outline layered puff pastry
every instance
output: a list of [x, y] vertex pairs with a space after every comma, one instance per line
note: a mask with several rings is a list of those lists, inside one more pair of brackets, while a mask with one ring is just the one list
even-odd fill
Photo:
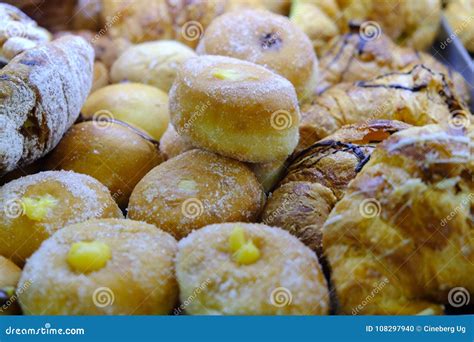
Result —
[[430, 125], [423, 127], [414, 127], [395, 134], [383, 142], [373, 153], [370, 160], [347, 188], [345, 196], [335, 206], [323, 228], [323, 248], [332, 272], [332, 282], [335, 287], [339, 305], [338, 312], [346, 314], [388, 314], [401, 315], [442, 313], [452, 293], [461, 287], [472, 295], [474, 291], [474, 200], [473, 127], [457, 128]]

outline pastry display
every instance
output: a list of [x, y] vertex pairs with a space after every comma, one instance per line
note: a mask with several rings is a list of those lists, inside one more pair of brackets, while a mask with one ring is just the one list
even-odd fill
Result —
[[385, 33], [400, 45], [409, 46], [421, 50], [427, 49], [432, 43], [435, 38], [441, 18], [441, 0], [419, 0], [415, 1], [403, 0], [395, 2], [391, 1], [371, 0], [364, 1], [354, 0], [345, 1], [337, 0], [297, 0], [293, 2], [290, 16], [291, 20], [303, 30], [310, 38], [317, 52], [322, 53], [327, 42], [333, 37], [344, 34], [348, 23], [356, 21], [364, 24], [360, 34], [370, 39], [377, 39], [381, 32]]
[[178, 243], [178, 251], [176, 263], [176, 270], [180, 291], [181, 303], [194, 294], [196, 300], [190, 301], [184, 308], [186, 313], [196, 315], [210, 314], [215, 315], [320, 315], [329, 313], [329, 295], [326, 282], [315, 254], [294, 237], [281, 229], [259, 224], [231, 223], [209, 225], [192, 233]]
[[[21, 313], [17, 298], [17, 284], [21, 275], [22, 270], [10, 260], [0, 255], [0, 316], [5, 315], [13, 315]], [[25, 290], [22, 287], [20, 290], [21, 291]], [[27, 286], [30, 284], [26, 284]]]
[[148, 135], [155, 140], [159, 140], [167, 128], [169, 122], [168, 97], [166, 93], [154, 87], [139, 83], [123, 83], [121, 84], [115, 84], [104, 87], [90, 94], [83, 106], [81, 111], [83, 118], [102, 120], [111, 119], [123, 121]]
[[316, 86], [318, 67], [316, 55], [307, 36], [296, 26], [290, 22], [287, 17], [260, 10], [243, 10], [227, 13], [215, 19], [206, 30], [197, 48], [197, 52], [201, 54], [226, 56], [246, 60], [266, 67], [289, 80], [294, 86], [299, 97], [303, 98], [311, 93]]
[[106, 187], [93, 178], [82, 174], [64, 171], [50, 171], [23, 177], [6, 184], [0, 188], [0, 255], [9, 258], [18, 265], [22, 265], [29, 256], [39, 247], [42, 242], [64, 226], [94, 218], [122, 218], [122, 214]]
[[[397, 133], [387, 139], [374, 151], [369, 162], [348, 186], [345, 196], [335, 206], [323, 228], [323, 249], [332, 270], [331, 278], [337, 295], [340, 313], [411, 315], [416, 314], [438, 314], [443, 312], [443, 304], [448, 304], [448, 293], [454, 288], [463, 287], [467, 294], [474, 293], [474, 246], [472, 237], [473, 183], [474, 165], [471, 158], [473, 142], [472, 126], [466, 129], [430, 125], [407, 129]], [[360, 303], [381, 283], [384, 288], [362, 307]]]
[[170, 110], [171, 120], [178, 134], [191, 141], [192, 145], [207, 149], [225, 156], [248, 162], [269, 162], [287, 157], [294, 149], [298, 141], [299, 110], [295, 89], [289, 81], [261, 66], [248, 62], [221, 56], [202, 56], [189, 59], [182, 66], [170, 91]]
[[412, 125], [420, 126], [438, 123], [448, 123], [458, 114], [468, 117], [472, 116], [464, 103], [457, 95], [453, 85], [442, 73], [436, 72], [422, 65], [418, 65], [406, 72], [394, 72], [379, 76], [371, 80], [352, 83], [341, 83], [329, 89], [309, 103], [302, 106], [302, 117], [300, 125], [300, 140], [298, 149], [302, 149], [325, 137], [344, 125], [375, 119], [399, 120]]
[[126, 208], [131, 193], [138, 182], [152, 169], [163, 161], [163, 159], [155, 142], [135, 131], [132, 127], [117, 121], [87, 121], [75, 125], [69, 130], [56, 148], [47, 158], [44, 164], [47, 170], [69, 170], [91, 176], [103, 183], [110, 191], [113, 197], [121, 208]]
[[20, 304], [25, 314], [32, 315], [44, 314], [49, 315], [152, 315], [169, 314], [176, 303], [178, 295], [178, 288], [174, 273], [174, 260], [177, 250], [176, 240], [168, 234], [149, 224], [130, 220], [108, 219], [88, 221], [65, 227], [44, 242], [26, 263], [19, 283], [20, 287], [28, 281], [31, 285], [19, 295]]
[[163, 163], [148, 173], [138, 184], [131, 195], [128, 210], [128, 218], [148, 222], [170, 233], [179, 240], [194, 230], [213, 223], [244, 221], [251, 222], [256, 220], [264, 204], [265, 196], [260, 185], [255, 176], [243, 163], [205, 151], [193, 150], [184, 153]]
[[262, 222], [268, 225], [280, 227], [288, 231], [297, 237], [309, 247], [322, 256], [322, 227], [335, 204], [342, 198], [349, 183], [360, 171], [368, 161], [377, 144], [399, 131], [406, 129], [410, 126], [399, 121], [378, 120], [371, 120], [365, 123], [351, 125], [343, 127], [331, 135], [296, 154], [287, 168], [286, 175], [268, 199], [262, 214]]
[[167, 40], [142, 43], [132, 46], [125, 50], [113, 64], [111, 70], [111, 78], [112, 82], [116, 83], [124, 81], [137, 82], [154, 86], [168, 93], [176, 76], [177, 71], [183, 62], [192, 57], [196, 56], [196, 53], [189, 47], [179, 42]]

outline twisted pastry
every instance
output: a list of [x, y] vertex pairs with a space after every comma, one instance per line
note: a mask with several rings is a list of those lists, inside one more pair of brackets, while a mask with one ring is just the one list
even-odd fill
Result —
[[349, 185], [345, 195], [332, 211], [323, 228], [323, 249], [332, 271], [332, 279], [338, 297], [340, 313], [367, 314], [397, 314], [442, 313], [444, 304], [455, 301], [455, 291], [474, 294], [474, 232], [473, 213], [474, 173], [473, 152], [474, 126], [467, 128], [444, 128], [439, 125], [411, 128], [397, 133], [379, 145], [364, 168]]

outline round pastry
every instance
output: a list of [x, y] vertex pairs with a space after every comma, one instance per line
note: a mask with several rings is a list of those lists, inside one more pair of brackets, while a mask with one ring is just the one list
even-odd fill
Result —
[[192, 49], [185, 45], [176, 41], [164, 41], [157, 41], [142, 43], [131, 47], [124, 51], [112, 66], [111, 73], [112, 82], [116, 83], [126, 81], [137, 82], [154, 86], [168, 93], [176, 76], [177, 71], [183, 62], [189, 58], [197, 55]]
[[157, 315], [168, 314], [176, 303], [178, 298], [178, 288], [174, 273], [174, 260], [177, 250], [177, 244], [174, 238], [153, 226], [145, 223], [128, 220], [103, 219], [88, 221], [65, 227], [43, 243], [37, 252], [33, 254], [26, 264], [19, 283], [19, 287], [28, 281], [31, 285], [19, 295], [20, 304], [25, 314], [34, 315], [42, 314], [49, 315]]
[[92, 85], [91, 92], [92, 93], [99, 89], [104, 87], [109, 84], [109, 72], [105, 64], [99, 61], [95, 61], [94, 63], [93, 76], [93, 81]]
[[[20, 278], [22, 270], [15, 264], [7, 258], [0, 256], [0, 315], [9, 315], [20, 314], [20, 308], [18, 304], [16, 291], [17, 283]], [[24, 289], [20, 289], [19, 293], [21, 291]]]
[[326, 282], [315, 254], [297, 239], [285, 231], [260, 224], [229, 223], [211, 225], [194, 232], [178, 243], [178, 253], [176, 261], [176, 272], [180, 290], [181, 306], [177, 309], [194, 315], [211, 314], [238, 315], [327, 315], [329, 308], [329, 294]]
[[262, 10], [243, 10], [227, 13], [215, 19], [206, 30], [196, 50], [199, 54], [222, 55], [246, 60], [266, 67], [286, 78], [293, 84], [299, 97], [303, 98], [311, 93], [316, 87], [318, 66], [317, 59], [311, 43], [306, 35], [286, 17]]
[[121, 84], [115, 84], [104, 87], [91, 94], [86, 101], [82, 109], [82, 114], [85, 119], [114, 119], [123, 121], [146, 133], [152, 138], [156, 140], [160, 139], [169, 124], [168, 97], [166, 93], [154, 87], [138, 83], [123, 83]]
[[0, 188], [0, 255], [10, 258], [14, 262], [20, 265], [39, 247], [41, 243], [55, 232], [66, 225], [87, 220], [93, 218], [121, 218], [122, 214], [106, 187], [91, 177], [73, 172], [59, 171], [51, 171], [23, 177], [6, 184]]
[[279, 181], [284, 174], [286, 170], [286, 158], [283, 160], [276, 160], [272, 162], [266, 163], [249, 164], [250, 169], [253, 171], [256, 176], [258, 181], [261, 183], [266, 193], [272, 190]]
[[179, 71], [170, 93], [170, 113], [172, 122], [177, 132], [195, 145], [229, 157], [249, 162], [268, 162], [287, 157], [294, 149], [298, 140], [299, 111], [297, 99], [294, 88], [289, 81], [265, 68], [252, 63], [222, 56], [201, 56], [187, 60]]
[[184, 153], [163, 163], [148, 173], [138, 184], [131, 195], [128, 210], [128, 218], [144, 221], [151, 223], [180, 239], [185, 236], [191, 231], [213, 223], [242, 221], [249, 222], [256, 220], [264, 203], [264, 194], [260, 185], [252, 172], [243, 163], [201, 150], [193, 150]]
[[163, 135], [160, 140], [160, 150], [163, 154], [166, 159], [172, 158], [189, 150], [195, 149], [195, 148], [182, 137], [177, 133], [172, 124], [169, 124], [168, 128]]
[[106, 185], [121, 208], [126, 208], [132, 190], [142, 177], [150, 170], [164, 161], [155, 143], [148, 140], [133, 129], [119, 122], [101, 121], [87, 121], [73, 126], [66, 134], [58, 146], [49, 156], [45, 162], [46, 169], [70, 170], [92, 176]]

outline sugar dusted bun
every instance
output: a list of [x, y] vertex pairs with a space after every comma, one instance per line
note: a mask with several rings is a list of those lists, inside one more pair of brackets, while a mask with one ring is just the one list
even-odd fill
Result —
[[117, 122], [97, 121], [87, 121], [75, 125], [69, 130], [55, 150], [49, 155], [45, 162], [46, 169], [69, 170], [89, 175], [106, 185], [121, 208], [126, 208], [131, 193], [135, 186], [146, 173], [163, 161], [162, 157], [157, 146], [126, 125]]
[[64, 171], [49, 171], [27, 176], [8, 183], [0, 188], [0, 240], [4, 242], [0, 244], [0, 254], [9, 258], [17, 264], [21, 264], [40, 246], [41, 242], [66, 225], [94, 218], [121, 218], [122, 214], [106, 187], [93, 178], [82, 174]]
[[128, 210], [128, 218], [139, 220], [154, 224], [179, 239], [187, 235], [191, 231], [212, 223], [243, 221], [248, 222], [256, 220], [264, 203], [264, 195], [261, 187], [254, 175], [243, 163], [205, 151], [193, 150], [184, 153], [163, 163], [148, 173], [138, 184], [131, 195]]
[[316, 56], [310, 41], [304, 33], [286, 17], [263, 10], [241, 10], [227, 13], [215, 19], [207, 29], [197, 48], [199, 54], [219, 55], [232, 57], [249, 61], [264, 66], [286, 78], [293, 84], [299, 97], [303, 98], [314, 90], [316, 86], [318, 65]]
[[167, 129], [164, 133], [160, 140], [160, 150], [166, 159], [169, 159], [177, 156], [189, 150], [195, 149], [194, 147], [182, 137], [177, 133], [172, 124], [169, 124]]
[[28, 261], [24, 269], [19, 286], [28, 282], [32, 284], [18, 297], [25, 314], [68, 315], [161, 315], [169, 313], [177, 301], [178, 289], [174, 274], [174, 260], [177, 248], [175, 239], [153, 226], [145, 223], [129, 220], [104, 219], [88, 221], [66, 227], [49, 238]]
[[[204, 314], [233, 315], [320, 315], [329, 313], [329, 297], [327, 285], [315, 254], [294, 237], [285, 231], [260, 224], [230, 223], [210, 225], [194, 232], [178, 243], [179, 248], [176, 264], [176, 269], [180, 290], [181, 303], [189, 304], [179, 307], [189, 314], [200, 315]], [[186, 301], [193, 293], [196, 298], [190, 302]]]
[[194, 145], [233, 158], [249, 162], [268, 162], [284, 158], [292, 152], [298, 141], [299, 110], [294, 87], [287, 80], [263, 67], [248, 62], [221, 56], [201, 56], [187, 60], [179, 72], [170, 93], [170, 110], [171, 120], [178, 133], [188, 139]]

